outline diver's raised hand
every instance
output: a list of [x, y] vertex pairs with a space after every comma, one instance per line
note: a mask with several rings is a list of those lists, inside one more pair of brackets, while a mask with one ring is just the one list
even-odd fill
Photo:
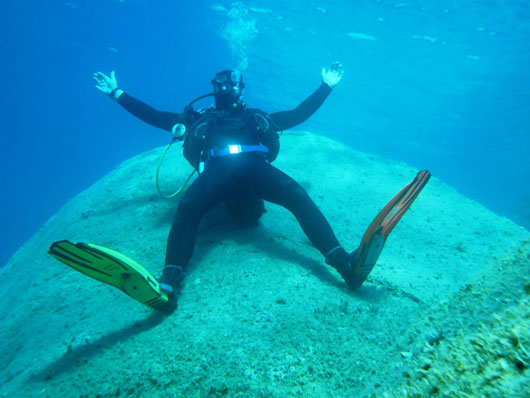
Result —
[[115, 71], [112, 71], [110, 77], [101, 72], [94, 73], [93, 78], [96, 82], [96, 88], [105, 94], [111, 96], [112, 98], [117, 100], [123, 91], [118, 89], [118, 85], [117, 80], [115, 75]]
[[322, 78], [323, 82], [327, 84], [328, 86], [332, 88], [339, 83], [342, 78], [343, 74], [343, 69], [341, 63], [337, 61], [338, 62], [334, 62], [327, 70], [324, 66], [322, 69]]

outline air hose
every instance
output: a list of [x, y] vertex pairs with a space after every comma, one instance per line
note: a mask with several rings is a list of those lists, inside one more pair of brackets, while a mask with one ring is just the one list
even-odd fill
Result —
[[[176, 123], [172, 129], [173, 137], [170, 142], [165, 149], [158, 163], [156, 173], [156, 182], [157, 190], [160, 196], [164, 198], [171, 198], [179, 194], [184, 188], [190, 180], [194, 174], [196, 170], [193, 171], [179, 189], [170, 195], [166, 195], [161, 192], [159, 185], [159, 172], [164, 158], [166, 154], [177, 139], [183, 136], [186, 132], [186, 128], [184, 124]], [[196, 102], [201, 99], [214, 95], [214, 93], [209, 93], [200, 96], [196, 98], [192, 101], [186, 106], [184, 111], [185, 113], [189, 110], [193, 111], [192, 104]]]
[[160, 188], [159, 183], [159, 174], [162, 163], [166, 154], [169, 150], [175, 141], [183, 134], [179, 135], [180, 136], [175, 135], [175, 131], [173, 130], [174, 136], [166, 147], [161, 156], [158, 163], [156, 171], [156, 176], [155, 178], [157, 190], [159, 195], [164, 198], [171, 198], [179, 194], [184, 188], [190, 180], [194, 174], [196, 170], [193, 170], [186, 180], [174, 193], [167, 195], [163, 194]]

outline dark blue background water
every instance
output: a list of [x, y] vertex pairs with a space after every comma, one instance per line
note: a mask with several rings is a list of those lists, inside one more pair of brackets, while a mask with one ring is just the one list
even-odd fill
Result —
[[3, 186], [1, 213], [3, 228], [0, 255], [0, 265], [59, 208], [122, 161], [145, 150], [168, 143], [168, 134], [140, 123], [93, 87], [92, 74], [99, 70], [108, 73], [116, 69], [119, 85], [131, 94], [160, 109], [180, 111], [189, 100], [210, 90], [210, 79], [216, 71], [241, 65], [246, 83], [245, 101], [272, 111], [294, 106], [320, 84], [320, 67], [338, 59], [344, 64], [345, 77], [319, 112], [304, 127], [351, 145], [355, 148], [430, 169], [438, 177], [497, 212], [530, 226], [530, 162], [528, 158], [530, 123], [530, 6], [522, 1], [291, 1], [286, 5], [279, 1], [213, 2], [203, 0], [190, 2], [162, 0], [24, 1], [4, 0], [0, 19], [2, 91], [0, 109], [2, 132], [0, 173]]

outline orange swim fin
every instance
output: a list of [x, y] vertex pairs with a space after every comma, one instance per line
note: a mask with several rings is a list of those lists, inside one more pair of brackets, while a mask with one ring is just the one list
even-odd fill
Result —
[[390, 200], [374, 219], [369, 226], [362, 238], [359, 248], [352, 254], [354, 257], [351, 262], [355, 276], [356, 283], [349, 283], [350, 287], [358, 287], [362, 284], [374, 267], [381, 253], [388, 236], [428, 182], [431, 176], [429, 171], [425, 170], [419, 172], [412, 181], [408, 184]]

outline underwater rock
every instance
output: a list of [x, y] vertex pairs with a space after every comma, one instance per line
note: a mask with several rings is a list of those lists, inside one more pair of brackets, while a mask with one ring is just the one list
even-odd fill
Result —
[[[321, 255], [311, 246], [292, 214], [267, 202], [267, 211], [256, 228], [239, 228], [221, 208], [208, 214], [202, 226], [176, 313], [167, 317], [149, 310], [114, 288], [99, 283], [59, 263], [47, 254], [50, 243], [63, 239], [94, 243], [117, 250], [139, 262], [154, 275], [159, 275], [164, 262], [165, 244], [180, 197], [168, 200], [157, 196], [153, 175], [162, 147], [128, 160], [65, 205], [13, 256], [0, 273], [0, 397], [59, 396], [203, 397], [208, 395], [285, 397], [396, 396], [404, 390], [423, 395], [425, 379], [440, 391], [462, 388], [459, 383], [472, 383], [460, 376], [480, 377], [466, 355], [484, 355], [489, 384], [503, 391], [511, 391], [505, 381], [519, 373], [519, 386], [526, 386], [529, 342], [527, 320], [516, 315], [528, 305], [527, 281], [520, 277], [527, 274], [529, 232], [459, 194], [434, 176], [391, 235], [379, 262], [365, 284], [356, 292], [348, 292], [340, 276], [325, 264]], [[328, 138], [301, 131], [282, 134], [282, 151], [274, 164], [300, 182], [329, 220], [342, 244], [349, 250], [355, 248], [369, 223], [383, 205], [418, 172], [408, 165], [361, 153]], [[169, 153], [160, 173], [164, 192], [184, 181], [191, 170], [179, 152]], [[451, 362], [453, 352], [459, 357], [452, 386], [439, 380]], [[430, 331], [443, 331], [442, 338], [431, 346], [425, 341]]]

